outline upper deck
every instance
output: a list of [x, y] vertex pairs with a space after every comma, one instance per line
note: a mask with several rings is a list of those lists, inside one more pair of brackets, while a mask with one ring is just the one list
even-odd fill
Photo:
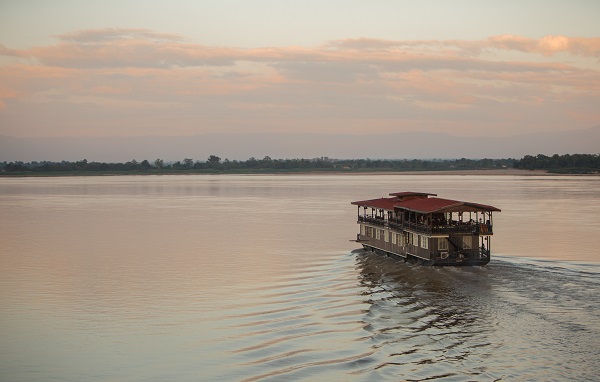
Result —
[[[493, 235], [492, 213], [501, 210], [493, 206], [476, 203], [440, 198], [436, 194], [412, 192], [400, 192], [396, 193], [390, 193], [390, 197], [351, 202], [358, 207], [358, 221], [398, 229], [408, 230], [431, 235], [446, 235], [458, 233], [466, 234]], [[361, 206], [363, 210], [361, 215]]]

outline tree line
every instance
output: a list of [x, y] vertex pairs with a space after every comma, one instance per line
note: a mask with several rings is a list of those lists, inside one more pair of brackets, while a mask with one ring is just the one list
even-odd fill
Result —
[[122, 163], [111, 163], [82, 160], [73, 162], [68, 161], [54, 162], [50, 161], [16, 162], [0, 162], [0, 171], [7, 173], [60, 173], [64, 172], [79, 173], [169, 173], [192, 172], [207, 173], [282, 172], [305, 171], [347, 171], [352, 172], [367, 171], [396, 171], [459, 170], [513, 168], [533, 170], [541, 169], [559, 172], [589, 173], [600, 171], [600, 156], [596, 154], [572, 154], [547, 156], [540, 154], [536, 156], [527, 155], [521, 159], [465, 159], [433, 159], [429, 160], [413, 159], [390, 160], [374, 159], [332, 159], [325, 157], [310, 159], [273, 159], [268, 156], [258, 159], [252, 157], [245, 161], [231, 160], [227, 159], [223, 160], [217, 155], [210, 155], [205, 161], [195, 161], [191, 158], [185, 158], [181, 161], [167, 162], [160, 158], [151, 162], [145, 159], [140, 162], [133, 160]]
[[551, 156], [547, 156], [539, 153], [537, 156], [527, 155], [514, 163], [514, 167], [520, 169], [536, 170], [538, 169], [545, 170], [556, 173], [596, 173], [600, 172], [600, 154], [567, 154], [561, 155], [555, 154]]
[[162, 159], [157, 159], [151, 162], [146, 159], [140, 162], [134, 160], [123, 163], [111, 163], [82, 160], [73, 162], [68, 161], [54, 162], [50, 161], [14, 162], [0, 162], [0, 171], [7, 172], [35, 172], [39, 173], [48, 172], [179, 172], [183, 171], [198, 172], [232, 172], [236, 171], [251, 172], [259, 170], [288, 171], [322, 170], [353, 171], [388, 170], [393, 171], [472, 169], [501, 168], [512, 167], [515, 159], [468, 159], [464, 158], [451, 160], [443, 159], [424, 160], [414, 159], [391, 160], [369, 159], [349, 159], [343, 160], [324, 157], [311, 159], [273, 159], [268, 156], [258, 159], [252, 157], [245, 161], [231, 160], [227, 159], [223, 160], [215, 155], [211, 155], [204, 161], [195, 161], [191, 158], [185, 158], [181, 161], [166, 162]]

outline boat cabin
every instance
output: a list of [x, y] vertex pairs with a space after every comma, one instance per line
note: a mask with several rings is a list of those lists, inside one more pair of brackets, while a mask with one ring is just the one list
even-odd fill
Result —
[[491, 236], [493, 235], [493, 212], [500, 212], [498, 208], [482, 204], [439, 198], [436, 194], [417, 192], [391, 192], [389, 197], [352, 202], [358, 209], [358, 222], [360, 229], [356, 241], [367, 249], [387, 254], [407, 260], [411, 259], [422, 263], [434, 265], [486, 265], [490, 259]]

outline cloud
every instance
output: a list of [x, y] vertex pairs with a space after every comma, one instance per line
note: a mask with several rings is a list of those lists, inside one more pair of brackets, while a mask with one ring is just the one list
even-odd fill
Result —
[[592, 105], [600, 102], [600, 70], [597, 59], [600, 39], [554, 36], [535, 39], [511, 35], [494, 36], [481, 40], [417, 40], [397, 41], [363, 38], [331, 41], [315, 47], [260, 47], [249, 49], [201, 45], [179, 36], [142, 29], [99, 29], [73, 32], [57, 36], [58, 43], [26, 49], [13, 49], [0, 45], [0, 55], [7, 57], [0, 64], [0, 133], [36, 135], [35, 120], [52, 127], [58, 133], [63, 127], [89, 129], [88, 134], [100, 125], [105, 133], [121, 134], [125, 125], [137, 133], [160, 131], [162, 123], [180, 133], [280, 129], [343, 131], [363, 132], [369, 130], [385, 132], [400, 128], [442, 129], [446, 122], [463, 129], [478, 131], [476, 124], [489, 124], [491, 120], [508, 134], [536, 116], [550, 124], [565, 123], [575, 110], [589, 120], [599, 116]]
[[[434, 40], [393, 41], [363, 38], [332, 41], [320, 47], [311, 48], [291, 47], [243, 49], [224, 47], [216, 47], [187, 42], [180, 36], [155, 32], [143, 29], [100, 29], [73, 32], [57, 36], [61, 40], [58, 44], [22, 50], [13, 50], [0, 45], [0, 55], [18, 56], [36, 60], [43, 65], [77, 68], [147, 67], [152, 68], [210, 66], [231, 66], [241, 61], [278, 63], [285, 62], [299, 63], [316, 62], [357, 62], [378, 64], [401, 63], [410, 68], [423, 65], [435, 68], [446, 65], [449, 70], [464, 67], [470, 69], [485, 70], [491, 63], [480, 58], [481, 53], [492, 49], [551, 55], [558, 52], [565, 52], [575, 55], [598, 57], [600, 53], [600, 38], [571, 38], [563, 36], [547, 36], [538, 40], [509, 35], [495, 36], [480, 41]], [[546, 66], [529, 63], [529, 69], [543, 70]], [[505, 68], [518, 64], [503, 62]]]
[[0, 45], [0, 56], [10, 56], [8, 57], [17, 56], [18, 54], [18, 52], [16, 50], [12, 49], [10, 49], [1, 44]]
[[290, 61], [287, 61], [273, 65], [283, 74], [285, 78], [304, 81], [328, 83], [346, 83], [353, 82], [361, 78], [371, 78], [377, 75], [377, 70], [365, 63], [330, 61], [302, 61], [298, 62]]
[[492, 48], [507, 50], [513, 50], [528, 53], [539, 53], [547, 56], [562, 52], [577, 55], [598, 58], [600, 58], [600, 38], [589, 38], [558, 36], [548, 35], [538, 40], [517, 36], [509, 35], [493, 36], [488, 39], [489, 46]]
[[160, 33], [145, 29], [106, 28], [105, 29], [85, 30], [76, 31], [56, 36], [58, 38], [63, 41], [78, 43], [99, 43], [114, 42], [120, 40], [150, 40], [157, 41], [178, 42], [183, 40], [183, 37], [173, 34]]
[[410, 51], [422, 53], [438, 53], [442, 52], [448, 55], [462, 55], [477, 56], [485, 51], [494, 49], [499, 50], [541, 54], [546, 56], [562, 52], [582, 56], [600, 58], [600, 38], [595, 37], [591, 38], [573, 37], [548, 35], [540, 39], [533, 39], [525, 37], [512, 35], [499, 35], [490, 37], [484, 40], [463, 41], [459, 40], [424, 40], [394, 41], [364, 38], [339, 40], [332, 41], [327, 45], [332, 49], [352, 49], [362, 51], [391, 50], [400, 51]]
[[181, 43], [173, 43], [150, 40], [124, 39], [110, 42], [77, 44], [73, 43], [62, 43], [54, 46], [33, 48], [21, 53], [22, 56], [28, 56], [37, 60], [44, 65], [77, 68], [109, 68], [132, 67], [161, 68], [211, 65], [216, 66], [232, 65], [236, 60], [240, 59], [240, 54], [234, 50], [227, 48], [217, 48]]
[[547, 54], [551, 54], [556, 52], [567, 51], [569, 50], [569, 39], [564, 36], [546, 36], [538, 41], [537, 46], [540, 52]]

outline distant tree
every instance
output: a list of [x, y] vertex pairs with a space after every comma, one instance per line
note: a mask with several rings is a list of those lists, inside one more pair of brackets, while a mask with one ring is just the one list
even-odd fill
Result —
[[164, 162], [163, 160], [158, 158], [154, 161], [154, 165], [159, 169], [162, 169], [164, 166]]
[[112, 164], [115, 170], [127, 170], [132, 171], [139, 170], [140, 168], [138, 161], [134, 159], [124, 164], [119, 163], [115, 164]]
[[258, 167], [258, 162], [255, 157], [251, 157], [244, 163], [243, 161], [244, 165], [244, 167], [249, 168], [253, 168]]
[[219, 165], [221, 158], [217, 156], [213, 155], [210, 155], [207, 160], [207, 163], [212, 167], [216, 167]]
[[146, 171], [150, 169], [152, 167], [148, 160], [144, 159], [141, 163], [140, 166], [142, 170]]
[[600, 167], [600, 155], [596, 154], [568, 154], [562, 155], [554, 154], [553, 156], [549, 157], [539, 153], [537, 156], [526, 155], [522, 159], [514, 161], [514, 167], [519, 168], [532, 170], [537, 169], [544, 169], [556, 171], [561, 170], [566, 173], [587, 173], [596, 172]]
[[75, 168], [78, 170], [82, 170], [86, 169], [86, 168], [88, 164], [87, 158], [82, 160], [75, 163]]
[[183, 161], [183, 166], [187, 168], [192, 168], [194, 164], [193, 159], [189, 158], [185, 158]]
[[25, 166], [23, 162], [17, 161], [19, 162], [11, 162], [7, 164], [3, 169], [7, 172], [13, 172], [28, 171], [32, 171], [26, 166]]

